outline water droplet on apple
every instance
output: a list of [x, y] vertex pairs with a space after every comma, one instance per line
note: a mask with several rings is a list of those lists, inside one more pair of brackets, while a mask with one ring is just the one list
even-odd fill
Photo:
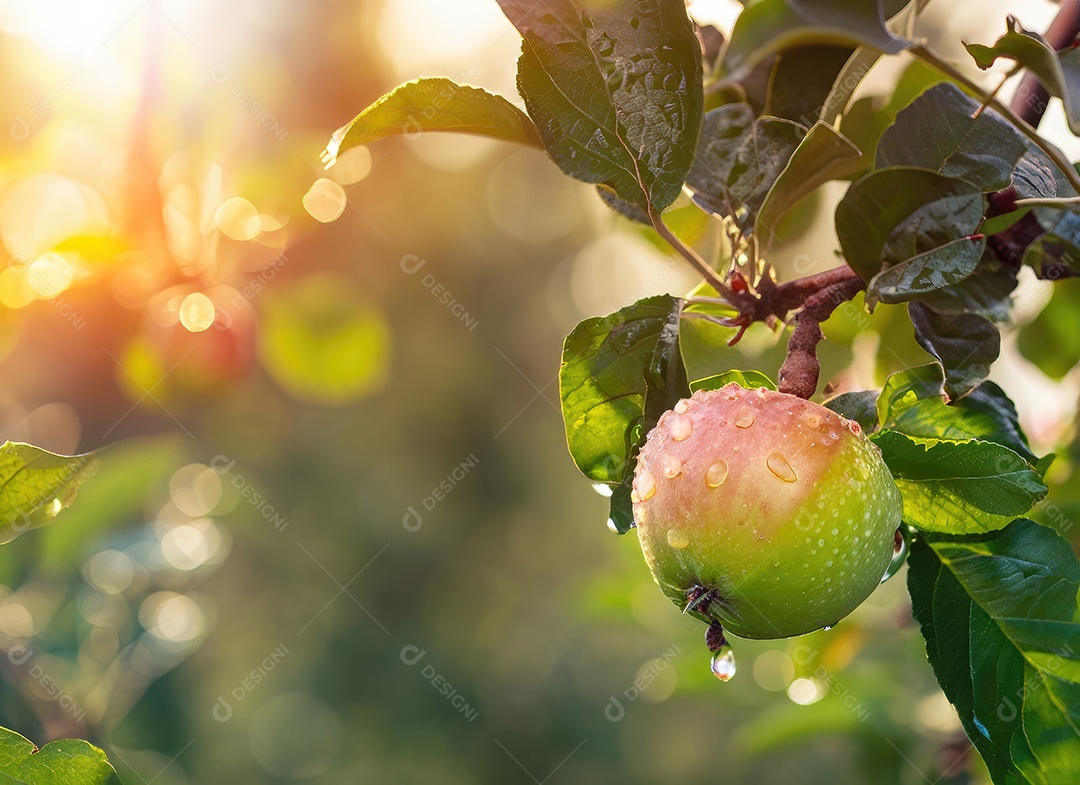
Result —
[[676, 549], [685, 549], [689, 544], [689, 538], [685, 533], [673, 528], [668, 530], [667, 535], [667, 539], [670, 546]]
[[666, 478], [673, 479], [681, 474], [682, 470], [682, 462], [672, 456], [665, 456], [662, 461], [662, 472]]
[[647, 501], [655, 495], [656, 487], [655, 481], [652, 475], [648, 471], [643, 471], [636, 477], [635, 487], [634, 491], [642, 502]]
[[743, 429], [747, 429], [753, 426], [755, 421], [754, 414], [747, 412], [742, 414], [741, 414], [735, 422], [736, 427]]
[[683, 399], [677, 402], [673, 408], [673, 411], [680, 414], [684, 414], [688, 410], [689, 406], [689, 400]]
[[773, 453], [767, 459], [766, 463], [771, 472], [778, 478], [786, 482], [792, 483], [797, 481], [798, 477], [794, 470], [786, 458], [781, 453]]
[[725, 647], [715, 652], [711, 660], [711, 670], [715, 677], [722, 682], [728, 682], [733, 678], [736, 672], [736, 665], [734, 651], [730, 648]]
[[705, 476], [706, 485], [710, 488], [718, 488], [726, 481], [729, 471], [729, 467], [725, 461], [719, 460], [711, 465], [706, 471]]
[[683, 414], [673, 414], [668, 419], [667, 426], [668, 432], [673, 440], [680, 442], [685, 440], [691, 436], [693, 429], [693, 425], [689, 417]]

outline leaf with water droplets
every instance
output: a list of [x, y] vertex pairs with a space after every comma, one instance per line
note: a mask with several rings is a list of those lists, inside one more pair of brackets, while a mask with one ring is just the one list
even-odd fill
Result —
[[523, 35], [523, 48], [518, 68], [518, 87], [550, 155], [566, 174], [586, 182], [605, 186], [624, 202], [654, 216], [678, 198], [696, 147], [703, 109], [701, 48], [681, 0], [498, 0], [505, 14]]
[[1080, 609], [1076, 604], [1080, 583], [1080, 566], [1068, 543], [1050, 529], [1023, 518], [990, 535], [962, 539], [921, 535], [914, 540], [909, 560], [908, 582], [914, 615], [925, 637], [927, 655], [941, 688], [955, 707], [969, 738], [981, 754], [996, 783], [1080, 783]]
[[[837, 208], [835, 216], [837, 233], [847, 263], [873, 287], [872, 295], [887, 302], [900, 302], [917, 292], [928, 292], [961, 281], [974, 270], [982, 251], [981, 241], [969, 241], [984, 218], [985, 200], [981, 191], [972, 184], [927, 170], [907, 167], [876, 170], [853, 184]], [[879, 273], [886, 275], [874, 285], [874, 279]], [[967, 245], [955, 244], [962, 239]]]
[[50, 524], [60, 511], [72, 503], [80, 485], [92, 472], [94, 461], [93, 455], [67, 456], [57, 455], [27, 444], [8, 442], [0, 446], [0, 544], [9, 542], [24, 532]]
[[942, 314], [918, 301], [909, 303], [908, 309], [918, 343], [940, 362], [945, 372], [945, 390], [952, 399], [961, 399], [985, 380], [1000, 352], [1001, 339], [998, 327], [977, 314]]
[[690, 393], [679, 352], [678, 335], [682, 301], [666, 295], [645, 299], [603, 318], [586, 319], [566, 338], [560, 375], [560, 394], [568, 444], [577, 467], [593, 481], [617, 485], [612, 498], [612, 517], [620, 531], [626, 531], [633, 525], [628, 494], [638, 447], [662, 414]]
[[707, 112], [693, 167], [687, 178], [687, 186], [694, 195], [694, 200], [703, 210], [722, 217], [732, 217], [744, 231], [752, 229], [758, 212], [767, 195], [806, 135], [805, 127], [788, 120], [772, 117], [754, 117], [753, 109], [747, 104], [732, 104]]

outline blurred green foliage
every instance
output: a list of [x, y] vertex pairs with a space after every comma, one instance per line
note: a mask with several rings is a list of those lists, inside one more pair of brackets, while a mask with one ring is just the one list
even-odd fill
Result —
[[[0, 551], [0, 723], [38, 740], [83, 735], [106, 749], [125, 782], [258, 784], [290, 782], [556, 783], [909, 783], [986, 781], [953, 712], [937, 689], [899, 576], [836, 629], [780, 643], [737, 642], [738, 676], [724, 686], [711, 677], [699, 623], [676, 614], [648, 576], [633, 534], [616, 539], [604, 527], [608, 507], [566, 457], [556, 378], [562, 339], [581, 318], [611, 311], [651, 292], [689, 288], [633, 227], [603, 212], [590, 189], [563, 180], [540, 153], [470, 141], [402, 138], [383, 143], [338, 224], [316, 224], [300, 211], [300, 196], [324, 171], [314, 162], [328, 131], [399, 79], [376, 33], [381, 3], [270, 4], [253, 15], [218, 7], [197, 29], [200, 57], [168, 27], [162, 54], [173, 99], [155, 106], [147, 144], [162, 159], [181, 149], [196, 161], [220, 160], [234, 192], [268, 212], [292, 214], [286, 264], [272, 279], [239, 268], [230, 286], [259, 281], [248, 302], [257, 324], [217, 375], [215, 348], [179, 376], [169, 366], [188, 357], [139, 310], [117, 304], [112, 280], [92, 278], [63, 295], [86, 329], [43, 299], [16, 313], [0, 307], [3, 392], [25, 410], [60, 401], [79, 414], [82, 450], [118, 441], [70, 511]], [[925, 361], [901, 306], [881, 305], [869, 316], [858, 299], [826, 322], [821, 376], [845, 389], [878, 385], [895, 370]], [[81, 159], [75, 139], [112, 123], [74, 104], [94, 102], [93, 89], [73, 87], [27, 142], [2, 138], [6, 187], [30, 171], [55, 169], [92, 180], [87, 160], [126, 160], [141, 148], [126, 136]], [[1055, 465], [1039, 516], [1076, 541], [1080, 496], [1072, 479], [1073, 449]], [[64, 73], [53, 66], [11, 81], [1, 105], [27, 117]], [[784, 354], [777, 335], [756, 324], [739, 346], [740, 358], [774, 378]], [[460, 63], [476, 81], [512, 73], [515, 42], [493, 67], [477, 51]], [[0, 59], [10, 75], [36, 50], [25, 39], [0, 40]], [[1031, 329], [1068, 335], [1071, 314], [1053, 306]], [[94, 183], [107, 197], [123, 190], [129, 172], [117, 165]], [[705, 230], [696, 211], [684, 207], [671, 223], [695, 240]], [[152, 373], [131, 375], [125, 349], [139, 340]], [[220, 236], [214, 240], [239, 258], [268, 251]], [[798, 235], [811, 235], [813, 200], [799, 207]], [[901, 103], [876, 110], [869, 101], [860, 110], [887, 125]], [[815, 250], [812, 270], [788, 264], [782, 275], [807, 274], [830, 261]], [[600, 237], [622, 242], [596, 262]], [[912, 97], [929, 78], [908, 72]], [[136, 247], [144, 236], [136, 225], [124, 238]], [[204, 275], [169, 273], [186, 285]], [[157, 183], [161, 159], [144, 176]]]

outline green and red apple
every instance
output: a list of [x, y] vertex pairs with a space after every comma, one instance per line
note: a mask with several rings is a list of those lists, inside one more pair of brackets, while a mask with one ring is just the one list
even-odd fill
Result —
[[634, 517], [645, 559], [662, 591], [674, 602], [706, 621], [718, 621], [726, 631], [743, 638], [768, 639], [790, 637], [833, 625], [861, 604], [879, 583], [894, 554], [894, 534], [901, 522], [901, 496], [878, 450], [858, 425], [822, 406], [788, 394], [730, 384], [718, 390], [699, 391], [662, 415], [640, 451], [633, 484]]

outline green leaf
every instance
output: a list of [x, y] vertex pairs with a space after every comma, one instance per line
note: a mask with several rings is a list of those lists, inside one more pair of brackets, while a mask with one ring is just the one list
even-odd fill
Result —
[[[887, 128], [894, 122], [898, 113], [932, 85], [948, 81], [941, 73], [917, 60], [909, 65], [900, 76], [888, 101], [882, 107], [880, 98], [871, 95], [859, 98], [846, 109], [840, 119], [839, 129], [863, 152], [863, 170], [872, 168], [876, 153], [877, 144]], [[826, 122], [834, 118], [823, 117]]]
[[1080, 630], [1076, 597], [1080, 586], [1080, 567], [1069, 545], [1052, 530], [1028, 520], [1017, 520], [1001, 531], [976, 539], [916, 538], [910, 555], [908, 580], [913, 612], [926, 640], [927, 655], [941, 688], [956, 708], [967, 734], [985, 761], [995, 783], [1045, 785], [1080, 781]]
[[821, 121], [830, 124], [834, 124], [838, 116], [844, 113], [854, 92], [881, 57], [881, 53], [872, 48], [860, 46], [854, 52], [837, 76], [830, 91], [822, 105], [819, 115]]
[[403, 84], [365, 109], [347, 125], [335, 131], [322, 157], [325, 164], [332, 165], [340, 154], [353, 147], [366, 144], [391, 135], [417, 136], [426, 132], [453, 132], [474, 134], [544, 149], [539, 133], [530, 118], [505, 99], [478, 88], [461, 85], [444, 78], [426, 78]]
[[1065, 106], [1068, 123], [1073, 134], [1080, 134], [1080, 60], [1075, 51], [1068, 51], [1059, 55], [1041, 35], [1024, 29], [1011, 15], [1007, 21], [1007, 32], [991, 46], [976, 44], [965, 44], [966, 49], [979, 67], [985, 70], [1000, 58], [1005, 58], [1019, 63], [1032, 72], [1044, 86], [1050, 94], [1061, 98]]
[[1019, 333], [1018, 347], [1024, 356], [1052, 378], [1061, 379], [1080, 362], [1080, 310], [1076, 306], [1080, 285], [1071, 279], [1055, 284], [1052, 298], [1033, 322], [1022, 327]]
[[60, 456], [27, 444], [7, 442], [0, 446], [0, 544], [9, 542], [24, 532], [50, 524], [58, 513], [73, 502], [79, 486], [93, 471], [95, 458], [92, 454], [73, 456]]
[[[846, 261], [868, 284], [882, 269], [972, 235], [982, 221], [985, 202], [982, 192], [970, 183], [926, 170], [911, 168], [892, 168], [872, 172], [852, 185], [836, 209], [836, 228]], [[952, 281], [942, 279], [943, 286]]]
[[569, 335], [564, 345], [560, 378], [560, 395], [569, 449], [578, 468], [593, 481], [613, 484], [620, 483], [631, 469], [637, 446], [661, 414], [689, 392], [678, 350], [679, 318], [683, 302], [665, 295], [645, 299], [603, 318], [585, 320]]
[[992, 253], [985, 253], [972, 274], [958, 283], [921, 295], [918, 299], [940, 313], [976, 313], [994, 322], [1004, 322], [1009, 319], [1012, 303], [1010, 296], [1018, 284], [1016, 271], [999, 260]]
[[845, 178], [857, 172], [861, 157], [860, 151], [849, 140], [826, 123], [817, 123], [812, 127], [796, 149], [768, 192], [758, 213], [755, 229], [764, 257], [777, 238], [776, 230], [782, 217], [804, 198], [826, 182]]
[[[965, 237], [910, 257], [884, 269], [870, 280], [867, 290], [867, 306], [872, 309], [878, 301], [893, 304], [909, 301], [921, 295], [959, 283], [974, 272], [985, 250], [986, 242], [984, 238], [973, 241]], [[905, 255], [893, 252], [888, 245], [884, 252], [886, 258]]]
[[842, 394], [826, 402], [825, 407], [845, 417], [858, 423], [867, 434], [871, 433], [878, 429], [877, 403], [879, 395], [878, 391], [857, 391]]
[[1038, 459], [1031, 451], [1020, 424], [1014, 404], [995, 383], [985, 382], [962, 399], [946, 403], [944, 395], [944, 371], [937, 362], [900, 371], [890, 376], [877, 399], [876, 419], [883, 427], [918, 438], [957, 440], [978, 439], [1002, 445], [1021, 455], [1034, 467]]
[[8, 729], [0, 728], [0, 783], [15, 785], [123, 785], [102, 750], [83, 740], [67, 739], [50, 742], [40, 749], [21, 735]]
[[815, 124], [838, 76], [854, 53], [853, 47], [824, 44], [791, 48], [781, 53], [771, 73], [764, 114], [791, 120], [807, 127]]
[[1029, 245], [1024, 254], [1024, 263], [1032, 267], [1040, 277], [1051, 279], [1080, 275], [1080, 214], [1070, 211], [1036, 208], [1034, 213], [1039, 223], [1046, 231]]
[[878, 0], [761, 0], [745, 7], [737, 20], [720, 68], [728, 80], [738, 79], [767, 57], [793, 47], [822, 44], [849, 46], [865, 46], [887, 53], [896, 53], [910, 47], [910, 43], [892, 34], [886, 27], [882, 1]]
[[962, 398], [978, 385], [989, 375], [990, 367], [998, 358], [1001, 346], [1000, 332], [994, 324], [976, 314], [940, 314], [921, 302], [910, 302], [908, 308], [915, 331], [915, 338], [923, 348], [940, 362], [945, 371], [945, 390], [952, 399]]
[[886, 130], [878, 145], [876, 153], [876, 169], [903, 166], [929, 169], [947, 176], [969, 181], [987, 193], [1011, 186], [1013, 170], [1027, 151], [1027, 142], [1018, 130], [991, 109], [977, 114], [980, 105], [950, 82], [933, 86], [898, 114], [893, 125]]
[[1048, 490], [1038, 473], [1020, 456], [1006, 447], [987, 441], [973, 439], [963, 440], [927, 439], [912, 437], [893, 430], [883, 429], [869, 437], [880, 449], [903, 497], [903, 519], [920, 530], [952, 534], [974, 534], [1002, 528], [1015, 518], [1026, 513], [1045, 496]]
[[661, 211], [678, 198], [696, 148], [703, 110], [701, 49], [682, 0], [549, 0], [541, 4], [528, 0], [498, 0], [504, 12], [525, 38], [518, 70], [518, 87], [549, 153], [566, 174], [589, 183], [606, 185], [620, 198], [652, 215]]
[[769, 117], [754, 118], [752, 109], [747, 104], [733, 104], [707, 112], [694, 164], [687, 178], [687, 185], [694, 194], [694, 201], [705, 210], [721, 217], [733, 217], [742, 229], [752, 226], [758, 211], [773, 185], [806, 135], [806, 129], [788, 120]]
[[776, 383], [763, 373], [756, 371], [742, 371], [734, 370], [690, 382], [690, 388], [693, 393], [699, 390], [715, 390], [720, 389], [730, 383], [734, 383], [746, 389], [764, 388], [775, 391], [777, 388]]

